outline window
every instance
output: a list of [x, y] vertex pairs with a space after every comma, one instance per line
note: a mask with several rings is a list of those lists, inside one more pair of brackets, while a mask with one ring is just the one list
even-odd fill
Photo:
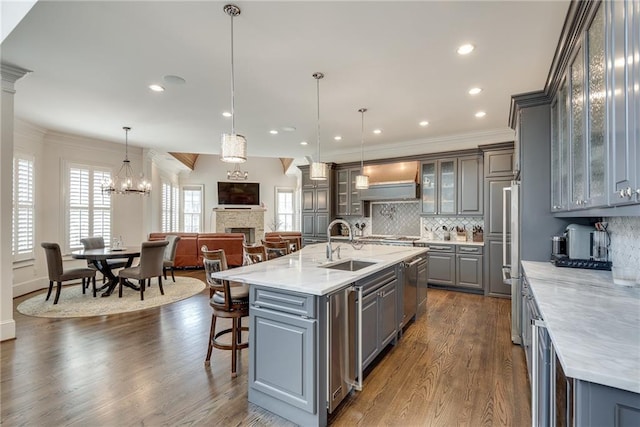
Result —
[[183, 232], [198, 233], [202, 231], [202, 223], [203, 215], [202, 211], [203, 207], [203, 186], [199, 185], [195, 186], [186, 186], [182, 187], [182, 199], [183, 203], [182, 207], [183, 217]]
[[108, 246], [111, 240], [111, 200], [109, 194], [103, 194], [101, 189], [102, 183], [111, 179], [111, 174], [109, 170], [85, 165], [69, 164], [67, 168], [67, 183], [68, 187], [66, 204], [67, 208], [67, 235], [66, 250], [71, 251], [83, 248], [80, 239], [91, 236], [102, 236]]
[[179, 226], [178, 221], [179, 217], [178, 212], [178, 208], [179, 192], [177, 187], [171, 183], [162, 181], [162, 203], [161, 232], [167, 232], [178, 231]]
[[276, 190], [275, 229], [274, 231], [293, 231], [294, 229], [295, 210], [294, 201], [294, 190], [291, 188], [281, 188], [277, 187]]
[[29, 260], [34, 258], [34, 164], [33, 157], [18, 154], [13, 160], [13, 178], [12, 243], [13, 262]]

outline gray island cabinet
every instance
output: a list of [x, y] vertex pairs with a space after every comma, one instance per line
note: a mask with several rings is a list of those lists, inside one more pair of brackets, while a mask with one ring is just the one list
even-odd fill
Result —
[[[328, 415], [353, 388], [357, 389], [362, 386], [362, 372], [388, 344], [397, 342], [400, 335], [402, 285], [402, 262], [426, 252], [426, 248], [392, 246], [364, 245], [358, 251], [344, 242], [341, 246], [341, 258], [329, 263], [325, 258], [325, 244], [307, 246], [296, 253], [265, 262], [215, 273], [216, 278], [250, 284], [249, 390], [248, 395], [249, 401], [297, 424], [322, 426], [326, 425]], [[346, 260], [364, 261], [365, 266], [355, 271], [336, 269], [329, 267]]]

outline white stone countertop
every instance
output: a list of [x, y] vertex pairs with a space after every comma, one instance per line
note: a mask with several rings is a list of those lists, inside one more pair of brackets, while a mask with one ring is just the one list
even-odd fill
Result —
[[547, 262], [522, 261], [522, 266], [565, 373], [569, 377], [634, 392], [640, 394], [640, 287], [626, 287], [613, 284], [611, 272], [603, 271], [557, 267]]
[[[213, 274], [214, 278], [224, 279], [254, 285], [258, 285], [280, 289], [316, 295], [323, 295], [328, 294], [360, 279], [415, 256], [427, 252], [428, 248], [399, 246], [373, 245], [362, 245], [361, 249], [357, 250], [347, 243], [340, 243], [340, 260], [334, 252], [333, 262], [326, 261], [326, 244], [320, 244], [306, 245], [302, 250], [286, 256], [255, 264], [227, 270]], [[374, 261], [376, 264], [352, 272], [320, 267], [324, 265], [329, 265], [350, 259], [368, 261]]]

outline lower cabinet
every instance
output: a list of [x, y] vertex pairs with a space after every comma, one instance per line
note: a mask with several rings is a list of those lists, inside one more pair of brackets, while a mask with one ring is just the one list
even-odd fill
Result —
[[[503, 263], [503, 242], [501, 238], [490, 238], [485, 241], [486, 255], [485, 265], [486, 267], [485, 282], [486, 286], [485, 287], [487, 295], [498, 297], [511, 297], [511, 286], [504, 284], [502, 271]], [[507, 254], [510, 254], [510, 241], [507, 241]]]
[[364, 294], [363, 299], [362, 329], [363, 363], [363, 371], [387, 345], [397, 337], [397, 310], [398, 280], [395, 279], [385, 285]]
[[428, 254], [428, 283], [437, 285], [483, 291], [483, 250], [482, 246], [475, 245], [429, 244], [430, 250]]

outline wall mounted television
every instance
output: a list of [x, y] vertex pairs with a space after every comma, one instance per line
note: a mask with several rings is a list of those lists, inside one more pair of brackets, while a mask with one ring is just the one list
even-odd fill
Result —
[[218, 181], [218, 204], [228, 206], [232, 205], [241, 206], [255, 206], [260, 205], [260, 183], [238, 182], [226, 182]]

